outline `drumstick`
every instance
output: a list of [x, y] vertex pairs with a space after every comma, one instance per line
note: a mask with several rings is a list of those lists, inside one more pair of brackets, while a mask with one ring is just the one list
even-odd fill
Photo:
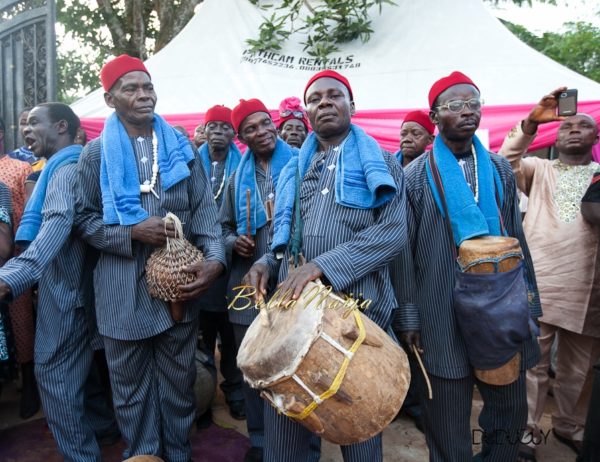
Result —
[[251, 191], [249, 187], [246, 191], [246, 234], [248, 238], [248, 239], [252, 239], [251, 226]]
[[415, 355], [417, 359], [423, 374], [427, 385], [428, 391], [428, 397], [431, 401], [432, 397], [432, 390], [429, 378], [426, 370], [423, 363], [416, 345], [413, 344], [412, 347]]

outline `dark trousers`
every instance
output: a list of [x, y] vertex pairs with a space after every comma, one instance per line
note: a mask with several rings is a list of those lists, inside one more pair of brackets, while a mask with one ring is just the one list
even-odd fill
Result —
[[218, 335], [221, 339], [220, 362], [220, 370], [225, 380], [219, 385], [224, 394], [227, 402], [235, 401], [244, 399], [242, 388], [243, 377], [241, 371], [238, 369], [236, 361], [238, 348], [235, 337], [233, 325], [229, 321], [227, 312], [218, 312], [199, 310], [199, 326], [204, 344], [207, 350], [214, 355]]
[[[516, 460], [521, 435], [526, 427], [527, 419], [527, 407], [525, 383], [525, 372], [521, 371], [518, 380], [506, 386], [497, 386], [486, 384], [476, 379], [473, 375], [460, 379], [446, 379], [430, 375], [433, 399], [422, 398], [425, 423], [425, 433], [431, 461], [469, 462], [476, 460], [491, 462], [504, 462]], [[480, 429], [471, 429], [470, 420], [472, 407], [473, 391], [475, 384], [478, 388], [484, 403], [479, 418]], [[472, 444], [482, 449], [473, 459]]]

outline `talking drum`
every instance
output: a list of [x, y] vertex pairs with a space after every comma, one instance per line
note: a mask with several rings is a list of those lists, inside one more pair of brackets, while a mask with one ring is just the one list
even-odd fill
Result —
[[282, 413], [297, 421], [319, 436], [333, 443], [344, 445], [365, 441], [383, 430], [398, 413], [410, 384], [410, 372], [406, 354], [382, 329], [356, 309], [349, 309], [351, 302], [333, 293], [320, 283], [309, 282], [295, 305], [288, 309], [265, 307], [249, 328], [238, 352], [238, 365], [250, 386], [262, 390], [261, 395]]
[[[460, 246], [458, 260], [463, 272], [470, 273], [504, 273], [515, 269], [524, 257], [519, 242], [516, 238], [499, 236], [487, 236], [463, 241]], [[498, 368], [484, 370], [475, 368], [474, 372], [476, 377], [483, 382], [494, 385], [507, 385], [518, 379], [520, 367], [521, 353], [517, 352], [508, 362]]]

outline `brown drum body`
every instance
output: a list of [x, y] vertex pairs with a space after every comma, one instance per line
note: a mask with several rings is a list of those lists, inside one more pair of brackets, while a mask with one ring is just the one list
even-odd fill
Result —
[[[358, 311], [348, 311], [343, 299], [336, 295], [317, 291], [326, 289], [323, 285], [310, 282], [306, 287], [296, 305], [290, 309], [270, 309], [268, 323], [259, 316], [249, 328], [238, 353], [238, 364], [250, 386], [263, 390], [262, 396], [282, 412], [298, 421], [314, 433], [333, 443], [345, 445], [364, 441], [382, 431], [396, 416], [406, 395], [410, 381], [410, 371], [406, 354], [382, 329]], [[312, 396], [318, 396], [329, 390], [346, 356], [329, 339], [345, 350], [350, 350], [361, 332], [358, 323], [363, 323], [365, 337], [349, 362], [339, 390], [332, 396], [324, 400], [302, 420], [297, 416], [314, 401]]]
[[[463, 271], [477, 273], [507, 272], [515, 268], [523, 257], [519, 242], [516, 238], [499, 236], [487, 236], [464, 241], [459, 248], [459, 262], [462, 267], [468, 267]], [[521, 353], [517, 353], [514, 357], [500, 368], [489, 370], [474, 369], [475, 376], [483, 382], [494, 385], [507, 385], [518, 379], [520, 369]]]

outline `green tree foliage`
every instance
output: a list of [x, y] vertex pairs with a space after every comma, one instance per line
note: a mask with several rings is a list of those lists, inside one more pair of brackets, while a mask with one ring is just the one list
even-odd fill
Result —
[[76, 40], [79, 46], [70, 50], [59, 49], [58, 63], [59, 73], [59, 98], [63, 101], [69, 102], [74, 99], [74, 94], [100, 86], [99, 71], [101, 66], [111, 55], [115, 56], [125, 53], [144, 59], [163, 48], [188, 22], [194, 14], [194, 9], [202, 0], [57, 0], [57, 21], [64, 27], [65, 37]]
[[[272, 14], [265, 18], [259, 29], [259, 34], [257, 38], [247, 40], [251, 52], [255, 52], [281, 49], [281, 43], [287, 39], [292, 33], [299, 32], [306, 35], [306, 39], [302, 44], [309, 55], [323, 59], [327, 58], [330, 54], [339, 50], [338, 45], [360, 38], [363, 43], [367, 42], [373, 32], [369, 15], [369, 9], [378, 5], [380, 14], [383, 4], [396, 5], [392, 0], [327, 0], [312, 3], [308, 0], [284, 0], [277, 6], [264, 1], [256, 0], [248, 0], [253, 4], [266, 11], [273, 10]], [[308, 10], [309, 14], [300, 16], [302, 7]]]
[[579, 73], [586, 76], [600, 83], [600, 28], [594, 27], [591, 23], [581, 22], [569, 23], [565, 24], [566, 32], [562, 33], [546, 32], [541, 36], [534, 35], [522, 26], [503, 21], [506, 27], [524, 42], [533, 48], [554, 60]]

